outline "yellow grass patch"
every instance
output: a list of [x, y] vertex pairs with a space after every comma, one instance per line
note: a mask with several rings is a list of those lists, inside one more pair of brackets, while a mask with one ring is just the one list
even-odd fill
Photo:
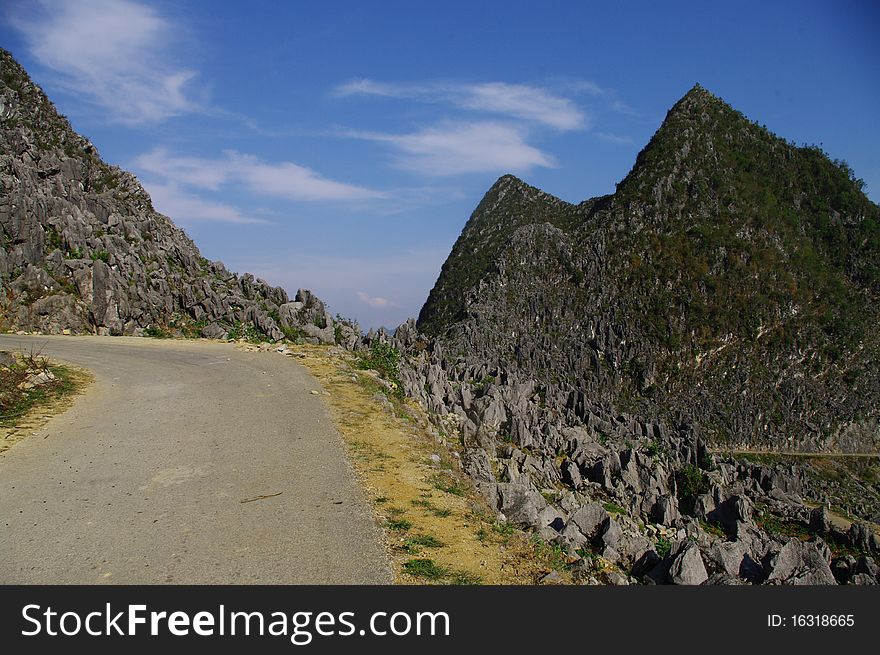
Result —
[[398, 584], [532, 584], [549, 571], [553, 561], [544, 548], [537, 548], [523, 532], [495, 522], [494, 515], [477, 496], [467, 477], [459, 470], [454, 444], [448, 444], [432, 433], [423, 410], [415, 402], [388, 401], [374, 372], [357, 370], [357, 356], [339, 349], [304, 345], [290, 348], [330, 394], [325, 399], [346, 445], [349, 457], [367, 493], [378, 521], [384, 527]]

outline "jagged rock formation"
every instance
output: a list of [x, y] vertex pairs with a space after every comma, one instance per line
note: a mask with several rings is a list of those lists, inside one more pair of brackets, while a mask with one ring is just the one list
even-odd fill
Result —
[[585, 422], [553, 394], [559, 389], [534, 382], [514, 365], [491, 366], [466, 357], [449, 355], [441, 341], [419, 333], [411, 320], [391, 334], [374, 335], [405, 353], [399, 375], [407, 394], [433, 413], [438, 436], [461, 448], [462, 468], [501, 519], [534, 530], [537, 536], [564, 549], [575, 561], [575, 577], [589, 584], [877, 584], [880, 540], [864, 523], [856, 521], [846, 530], [833, 526], [824, 507], [829, 506], [875, 523], [880, 522], [880, 489], [876, 486], [877, 463], [869, 463], [864, 480], [817, 479], [811, 469], [789, 462], [768, 463], [712, 454], [691, 425], [648, 420], [595, 407]]
[[468, 221], [418, 319], [419, 330], [440, 340], [448, 353], [491, 364], [503, 363], [557, 391], [585, 423], [601, 407], [677, 422], [688, 421], [709, 441], [747, 447], [876, 451], [880, 443], [880, 333], [876, 329], [880, 315], [880, 208], [867, 199], [845, 163], [829, 161], [818, 148], [797, 148], [776, 137], [698, 86], [678, 101], [614, 194], [571, 205], [505, 175], [493, 186]]
[[251, 332], [276, 340], [289, 336], [332, 343], [337, 335], [357, 338], [350, 325], [336, 326], [320, 299], [302, 289], [291, 303], [286, 292], [248, 274], [239, 276], [226, 270], [222, 263], [206, 261], [189, 237], [167, 217], [154, 211], [149, 197], [133, 175], [103, 162], [91, 142], [76, 133], [8, 52], [0, 48], [0, 276], [3, 294], [0, 300], [0, 327], [9, 330], [140, 335], [148, 330], [218, 338]]
[[877, 584], [880, 543], [873, 530], [856, 520], [846, 531], [831, 524], [825, 506], [876, 522], [880, 521], [877, 461], [865, 464], [865, 478], [837, 474], [824, 480], [807, 465], [713, 454], [709, 446], [878, 451], [878, 263], [880, 259], [880, 208], [867, 200], [845, 164], [832, 162], [815, 148], [795, 148], [754, 124], [698, 86], [677, 103], [614, 195], [571, 205], [505, 175], [492, 187], [467, 223], [418, 319], [401, 325], [393, 335], [376, 334], [405, 353], [399, 376], [406, 392], [433, 413], [439, 434], [461, 444], [461, 466], [502, 519], [526, 526], [576, 559], [575, 572], [584, 582], [671, 584]]

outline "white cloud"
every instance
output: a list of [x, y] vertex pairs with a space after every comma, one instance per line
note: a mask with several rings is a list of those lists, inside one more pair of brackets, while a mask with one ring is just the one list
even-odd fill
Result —
[[621, 145], [634, 145], [632, 138], [626, 135], [621, 135], [605, 132], [596, 132], [596, 136], [600, 139], [609, 143]]
[[79, 0], [72, 2], [57, 0], [40, 0], [34, 5], [19, 4], [10, 22], [23, 36], [31, 54], [38, 62], [56, 74], [58, 84], [70, 91], [84, 96], [107, 111], [114, 119], [127, 123], [157, 122], [179, 114], [200, 110], [190, 91], [190, 85], [197, 72], [176, 65], [168, 58], [176, 28], [153, 8], [131, 0]]
[[231, 172], [228, 163], [224, 163], [218, 166], [216, 161], [205, 158], [172, 155], [165, 148], [156, 148], [139, 156], [134, 161], [134, 167], [141, 171], [147, 172], [191, 186], [213, 190], [218, 190], [227, 180]]
[[399, 134], [352, 132], [347, 135], [358, 138], [389, 143], [397, 150], [396, 164], [399, 168], [427, 175], [445, 176], [467, 173], [508, 171], [523, 172], [537, 166], [546, 167], [556, 167], [553, 158], [527, 143], [524, 130], [511, 124], [488, 121], [468, 123], [446, 122], [411, 133]]
[[616, 112], [628, 116], [638, 116], [638, 112], [634, 109], [625, 103], [619, 100], [616, 100], [611, 103], [611, 109]]
[[364, 78], [352, 80], [339, 86], [334, 90], [334, 94], [341, 97], [356, 95], [374, 95], [388, 97], [401, 98], [419, 96], [423, 96], [422, 90], [428, 88], [420, 85], [406, 85], [383, 83]]
[[495, 82], [469, 86], [464, 89], [457, 102], [463, 108], [502, 114], [547, 125], [562, 130], [571, 130], [585, 127], [586, 119], [584, 113], [573, 104], [569, 99], [554, 95], [542, 89], [523, 85], [514, 85]]
[[570, 83], [569, 85], [571, 89], [578, 93], [585, 93], [594, 96], [603, 96], [607, 94], [606, 90], [593, 82], [584, 80], [579, 80]]
[[364, 303], [374, 308], [383, 308], [388, 307], [393, 304], [390, 300], [382, 297], [371, 297], [366, 292], [358, 291], [356, 296]]
[[588, 124], [587, 115], [569, 99], [536, 86], [491, 82], [472, 84], [434, 83], [420, 84], [398, 84], [378, 82], [370, 79], [360, 79], [351, 81], [336, 88], [335, 93], [340, 96], [371, 95], [449, 104], [460, 109], [490, 113], [527, 121], [562, 130], [584, 129]]
[[325, 178], [312, 170], [291, 162], [267, 163], [252, 155], [227, 150], [221, 158], [206, 158], [174, 155], [161, 148], [157, 148], [136, 158], [133, 164], [135, 169], [157, 176], [165, 180], [197, 188], [216, 191], [229, 185], [241, 185], [251, 192], [299, 201], [343, 201], [384, 198], [385, 193]]
[[158, 211], [172, 218], [175, 222], [183, 224], [198, 222], [216, 222], [240, 224], [264, 224], [268, 221], [247, 216], [231, 205], [206, 200], [182, 190], [175, 182], [165, 184], [150, 184], [145, 186], [152, 199], [154, 208]]
[[281, 162], [277, 164], [268, 164], [261, 162], [256, 156], [234, 153], [226, 153], [235, 175], [241, 176], [242, 181], [253, 191], [295, 200], [304, 200], [308, 201], [376, 199], [386, 196], [381, 192], [340, 182], [325, 178], [308, 168], [289, 162]]

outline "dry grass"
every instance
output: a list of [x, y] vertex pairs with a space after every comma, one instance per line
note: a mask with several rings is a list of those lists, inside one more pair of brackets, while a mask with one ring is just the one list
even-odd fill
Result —
[[[0, 367], [0, 453], [39, 430], [51, 417], [66, 410], [93, 379], [87, 371], [68, 365], [62, 365], [32, 353], [17, 353], [15, 364]], [[38, 374], [49, 374], [53, 379], [48, 382], [34, 386], [29, 385], [28, 381]]]
[[[297, 360], [308, 368], [330, 395], [325, 398], [348, 450], [349, 457], [372, 503], [379, 524], [384, 526], [398, 584], [533, 584], [556, 564], [552, 555], [543, 552], [522, 532], [509, 526], [499, 527], [494, 521], [494, 515], [477, 497], [468, 479], [459, 470], [453, 447], [445, 445], [429, 434], [423, 410], [410, 401], [386, 400], [372, 371], [357, 371], [357, 363], [350, 353], [319, 346], [292, 346], [299, 356]], [[440, 462], [433, 461], [431, 455], [440, 456]]]

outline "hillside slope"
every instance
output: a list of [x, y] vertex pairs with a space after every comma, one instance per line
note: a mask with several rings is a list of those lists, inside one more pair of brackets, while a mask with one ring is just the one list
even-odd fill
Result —
[[880, 393], [878, 314], [880, 286], [880, 207], [868, 200], [846, 163], [830, 161], [817, 147], [795, 147], [756, 124], [698, 85], [675, 105], [614, 194], [572, 205], [505, 175], [491, 188], [466, 224], [419, 316], [418, 329], [439, 341], [447, 354], [469, 361], [508, 366], [550, 388], [557, 399], [584, 419], [607, 408], [694, 426], [702, 438], [719, 444], [793, 449], [878, 450]]
[[8, 52], [0, 48], [0, 280], [0, 329], [58, 332], [118, 334], [169, 333], [215, 337], [250, 332], [278, 340], [288, 335], [332, 343], [334, 339], [334, 322], [319, 299], [307, 291], [300, 291], [291, 303], [286, 292], [248, 274], [240, 276], [228, 271], [222, 263], [205, 260], [191, 239], [168, 218], [154, 210], [150, 198], [132, 174], [103, 162], [92, 144], [76, 132]]

